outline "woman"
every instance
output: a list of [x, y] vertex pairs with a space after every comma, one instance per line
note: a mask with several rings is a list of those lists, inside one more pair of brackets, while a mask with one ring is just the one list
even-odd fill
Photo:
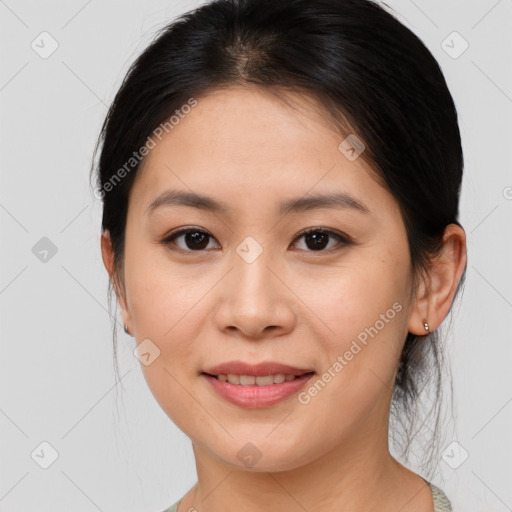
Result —
[[457, 216], [463, 161], [456, 109], [439, 66], [421, 41], [382, 7], [366, 0], [215, 0], [180, 18], [164, 29], [131, 67], [108, 113], [100, 138], [97, 194], [103, 199], [102, 255], [120, 306], [126, 332], [135, 338], [146, 381], [165, 413], [193, 441], [198, 483], [165, 512], [337, 510], [423, 512], [452, 510], [444, 492], [394, 458], [388, 446], [390, 412], [412, 425], [425, 379], [430, 379], [439, 398], [441, 350], [437, 329], [448, 313], [465, 277], [466, 238]]

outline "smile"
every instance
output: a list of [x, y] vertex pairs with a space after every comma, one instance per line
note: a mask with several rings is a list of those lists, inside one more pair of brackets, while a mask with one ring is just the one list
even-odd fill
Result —
[[314, 372], [310, 372], [300, 375], [292, 375], [276, 374], [264, 376], [244, 375], [228, 374], [210, 375], [202, 372], [201, 377], [206, 380], [210, 387], [218, 398], [237, 406], [247, 409], [255, 409], [273, 406], [298, 393], [315, 374]]

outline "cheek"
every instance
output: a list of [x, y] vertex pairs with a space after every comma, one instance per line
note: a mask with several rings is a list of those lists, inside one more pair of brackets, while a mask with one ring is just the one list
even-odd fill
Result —
[[[318, 408], [326, 407], [325, 414], [329, 413], [328, 403], [338, 403], [341, 417], [349, 408], [357, 416], [356, 408], [362, 413], [372, 405], [382, 391], [393, 386], [394, 376], [407, 330], [407, 294], [408, 278], [403, 269], [407, 268], [404, 263], [390, 256], [349, 262], [341, 268], [337, 268], [331, 275], [320, 279], [319, 275], [302, 282], [303, 287], [299, 294], [308, 297], [307, 304], [317, 317], [316, 324], [320, 326], [317, 336], [322, 342], [324, 373], [317, 388], [332, 398], [316, 400]], [[313, 396], [317, 391], [311, 390]]]
[[393, 257], [388, 258], [362, 258], [344, 261], [343, 265], [331, 269], [327, 272], [323, 269], [310, 269], [307, 278], [297, 279], [293, 286], [299, 296], [304, 298], [306, 303], [317, 323], [325, 325], [329, 343], [333, 349], [342, 349], [345, 344], [358, 337], [363, 341], [368, 330], [375, 325], [381, 337], [386, 338], [385, 332], [391, 334], [402, 330], [406, 307], [406, 293], [408, 282], [404, 263]]
[[131, 252], [126, 251], [125, 276], [129, 310], [140, 336], [162, 340], [172, 338], [177, 330], [181, 329], [186, 325], [193, 325], [191, 318], [198, 315], [195, 307], [213, 283], [213, 279], [206, 274], [197, 267], [176, 264], [171, 261], [162, 249], [147, 243], [133, 248]]
[[[126, 260], [126, 283], [128, 303], [133, 322], [137, 344], [149, 338], [158, 348], [159, 354], [150, 365], [141, 364], [142, 372], [150, 390], [161, 407], [176, 425], [183, 430], [189, 432], [194, 424], [205, 424], [208, 420], [205, 411], [190, 397], [190, 379], [194, 377], [196, 369], [194, 365], [197, 357], [195, 340], [199, 339], [205, 313], [202, 299], [207, 291], [214, 285], [215, 280], [206, 274], [193, 275], [193, 270], [185, 270], [169, 263], [165, 258], [156, 259], [154, 249], [146, 251], [136, 250]], [[182, 414], [186, 410], [191, 414]]]

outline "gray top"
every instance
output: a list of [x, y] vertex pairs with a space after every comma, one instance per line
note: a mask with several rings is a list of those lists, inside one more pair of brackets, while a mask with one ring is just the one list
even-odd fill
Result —
[[[431, 483], [427, 481], [428, 486], [429, 485], [432, 492], [434, 507], [434, 512], [452, 512], [452, 507], [450, 502], [447, 497], [442, 490], [437, 487]], [[181, 499], [165, 510], [162, 512], [177, 512], [177, 508], [181, 500]]]

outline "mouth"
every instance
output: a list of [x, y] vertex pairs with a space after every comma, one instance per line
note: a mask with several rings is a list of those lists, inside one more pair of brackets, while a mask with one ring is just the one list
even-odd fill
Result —
[[247, 408], [259, 408], [272, 406], [294, 395], [315, 375], [315, 371], [293, 367], [276, 363], [262, 363], [255, 366], [240, 362], [230, 362], [205, 370], [199, 375], [207, 381], [218, 397], [240, 407]]

